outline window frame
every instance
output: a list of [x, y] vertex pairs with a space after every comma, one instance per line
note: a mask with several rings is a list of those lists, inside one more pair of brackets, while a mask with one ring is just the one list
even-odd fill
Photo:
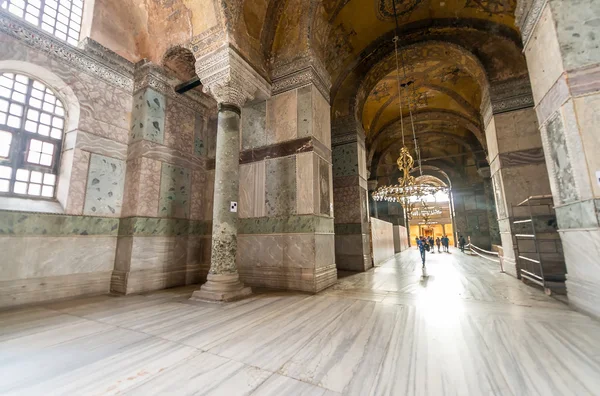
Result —
[[[20, 129], [6, 125], [0, 125], [0, 130], [12, 133], [12, 138], [9, 153], [7, 158], [0, 157], [0, 166], [6, 166], [11, 168], [11, 178], [9, 182], [9, 191], [0, 193], [0, 198], [5, 197], [58, 202], [57, 196], [61, 157], [66, 136], [67, 116], [67, 111], [63, 100], [55, 93], [54, 89], [43, 81], [24, 72], [11, 70], [0, 70], [0, 76], [6, 74], [21, 75], [29, 79], [25, 96], [25, 103], [20, 103], [8, 98], [0, 97], [1, 100], [6, 100], [10, 103], [17, 103], [23, 106], [23, 112]], [[41, 108], [35, 108], [29, 104], [29, 100], [32, 96], [34, 81], [42, 84], [46, 89], [50, 90], [63, 109], [63, 116], [52, 112], [51, 117], [62, 117], [61, 139], [52, 138], [51, 135], [43, 136], [36, 132], [29, 132], [25, 128], [28, 110], [30, 109], [51, 114]], [[30, 182], [32, 171], [41, 172], [42, 176], [47, 173], [52, 173], [55, 177], [52, 197], [47, 197], [40, 195], [21, 194], [14, 192], [14, 187], [18, 169], [24, 169], [29, 171], [28, 186]], [[27, 157], [31, 143], [33, 139], [52, 144], [54, 148], [52, 155], [52, 163], [48, 166], [28, 162]], [[44, 184], [42, 178], [42, 189]]]
[[[69, 0], [68, 16], [61, 12], [61, 7], [67, 10], [67, 7], [61, 4], [61, 0], [5, 0], [2, 4], [2, 9], [11, 15], [30, 24], [61, 41], [70, 45], [77, 47], [81, 41], [86, 0]], [[14, 12], [10, 10], [11, 5], [22, 11], [23, 16], [18, 15]], [[39, 10], [37, 16], [33, 16], [33, 13], [28, 12], [29, 7]], [[66, 33], [58, 28], [58, 23], [66, 26]], [[57, 2], [56, 9], [46, 3], [50, 1]], [[38, 20], [36, 24], [26, 17], [29, 15]], [[70, 36], [70, 29], [77, 33], [77, 38]], [[51, 12], [45, 13], [46, 9], [51, 10], [56, 12], [56, 16], [51, 16]], [[60, 37], [55, 33], [58, 31], [65, 34], [65, 38]], [[75, 14], [74, 7], [80, 8], [80, 15]], [[59, 20], [60, 16], [66, 18], [67, 23]], [[15, 2], [24, 3], [23, 9]], [[74, 1], [81, 1], [81, 6], [75, 4]], [[32, 1], [40, 4], [39, 6], [29, 3]], [[44, 24], [48, 25], [52, 31], [45, 28]], [[78, 25], [78, 29], [74, 29], [74, 25]], [[48, 23], [48, 20], [52, 20], [52, 24]], [[78, 16], [77, 21], [73, 16]], [[72, 43], [69, 39], [73, 39]]]

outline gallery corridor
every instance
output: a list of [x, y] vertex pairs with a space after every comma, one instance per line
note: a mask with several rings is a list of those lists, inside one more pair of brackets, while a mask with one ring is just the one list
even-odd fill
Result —
[[600, 323], [500, 272], [496, 265], [457, 251], [428, 255], [429, 280], [421, 280], [418, 252], [413, 247], [369, 272], [342, 276], [336, 285], [317, 295], [288, 292], [258, 292], [248, 299], [223, 305], [187, 301], [194, 288], [183, 288], [127, 297], [100, 296], [0, 312], [0, 394], [29, 395], [50, 394], [102, 395], [106, 394], [169, 395], [205, 394], [216, 395], [525, 395], [592, 395], [600, 390]]

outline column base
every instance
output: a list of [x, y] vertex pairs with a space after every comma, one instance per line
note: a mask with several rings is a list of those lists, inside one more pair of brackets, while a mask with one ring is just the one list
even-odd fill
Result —
[[190, 300], [198, 301], [217, 302], [224, 302], [242, 299], [252, 293], [251, 287], [245, 287], [243, 283], [240, 282], [238, 273], [234, 273], [232, 274], [208, 274], [206, 283], [202, 285], [200, 289], [195, 291], [190, 298]]

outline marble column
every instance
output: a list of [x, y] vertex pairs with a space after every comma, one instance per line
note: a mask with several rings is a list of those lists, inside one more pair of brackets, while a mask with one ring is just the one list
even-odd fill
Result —
[[597, 41], [597, 23], [600, 18], [600, 2], [593, 0], [519, 0], [517, 10], [517, 23], [521, 29], [535, 106], [557, 219], [558, 231], [562, 240], [568, 274], [566, 284], [569, 304], [600, 318], [600, 191], [600, 136], [597, 131], [600, 120], [600, 53]]
[[220, 103], [218, 109], [218, 118], [214, 193], [211, 262], [206, 284], [193, 293], [192, 299], [220, 301], [226, 301], [240, 298], [251, 294], [251, 287], [245, 287], [240, 280], [236, 265], [238, 222], [237, 204], [239, 195], [239, 141], [241, 109], [237, 105], [228, 103]]
[[211, 261], [206, 283], [193, 293], [191, 300], [216, 301], [229, 301], [239, 299], [251, 294], [251, 289], [241, 282], [236, 264], [238, 228], [239, 169], [240, 147], [240, 125], [241, 109], [245, 103], [255, 99], [262, 100], [270, 94], [270, 86], [232, 49], [226, 46], [196, 61], [196, 71], [203, 85], [204, 91], [211, 94], [218, 103], [218, 119], [215, 167]]

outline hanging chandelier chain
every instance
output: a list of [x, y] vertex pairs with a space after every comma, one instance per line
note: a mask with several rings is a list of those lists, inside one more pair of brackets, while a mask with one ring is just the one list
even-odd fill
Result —
[[401, 90], [400, 72], [398, 54], [398, 45], [399, 37], [396, 35], [393, 40], [395, 45], [395, 56], [397, 73], [396, 73], [398, 89], [398, 102], [400, 118], [401, 123], [402, 145], [404, 146], [405, 144], [404, 129], [402, 109]]
[[398, 22], [396, 11], [396, 1], [392, 0], [394, 14], [395, 24], [395, 35], [393, 41], [394, 41], [395, 51], [396, 69], [397, 73], [396, 73], [398, 89], [398, 102], [400, 119], [401, 123], [402, 145], [405, 146], [404, 129], [402, 109], [401, 90], [400, 72], [398, 56], [399, 27]]

